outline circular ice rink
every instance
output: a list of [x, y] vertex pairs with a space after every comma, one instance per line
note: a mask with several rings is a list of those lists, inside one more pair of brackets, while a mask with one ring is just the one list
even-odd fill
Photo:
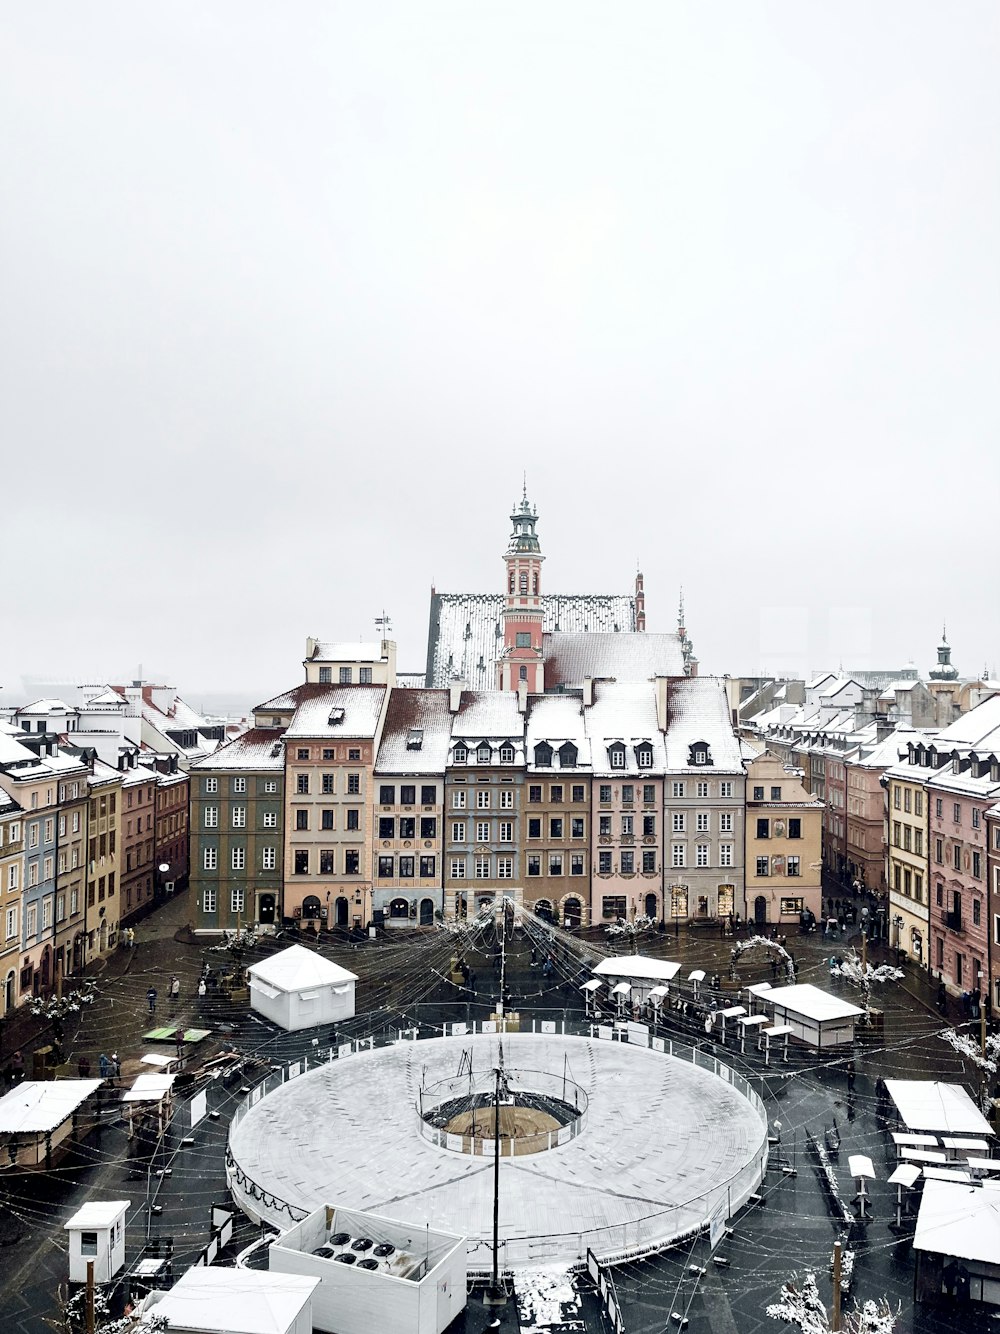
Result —
[[[706, 1054], [677, 1046], [673, 1055], [630, 1043], [558, 1035], [508, 1034], [503, 1037], [503, 1064], [527, 1085], [532, 1071], [575, 1082], [587, 1095], [587, 1118], [576, 1134], [542, 1152], [500, 1157], [500, 1264], [509, 1268], [583, 1262], [588, 1248], [604, 1261], [650, 1253], [697, 1229], [714, 1215], [731, 1216], [758, 1186], [767, 1162], [767, 1126], [761, 1102], [740, 1077]], [[476, 1075], [498, 1065], [498, 1038], [491, 1034], [406, 1042], [333, 1061], [287, 1082], [250, 1107], [230, 1132], [230, 1185], [243, 1210], [282, 1229], [292, 1221], [277, 1200], [291, 1205], [296, 1217], [325, 1203], [364, 1210], [467, 1235], [471, 1269], [488, 1269], [491, 1261], [494, 1160], [491, 1141], [485, 1154], [454, 1153], [425, 1136], [417, 1105], [419, 1090], [471, 1066]]]

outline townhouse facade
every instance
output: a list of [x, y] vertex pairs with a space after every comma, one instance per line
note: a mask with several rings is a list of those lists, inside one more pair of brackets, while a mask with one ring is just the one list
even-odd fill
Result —
[[119, 922], [121, 927], [127, 927], [153, 907], [155, 887], [155, 822], [157, 774], [139, 761], [138, 752], [133, 751], [127, 756], [122, 774], [121, 852]]
[[164, 756], [155, 758], [153, 766], [158, 774], [155, 792], [154, 833], [155, 898], [159, 901], [187, 885], [189, 874], [190, 835], [189, 830], [190, 784], [188, 773], [180, 767], [176, 756]]
[[818, 918], [821, 914], [822, 802], [805, 789], [800, 771], [786, 767], [782, 760], [766, 751], [749, 763], [747, 774], [746, 831], [746, 918], [759, 926], [796, 923], [802, 911], [809, 910]]
[[593, 740], [588, 738], [584, 716], [588, 709], [582, 697], [540, 695], [529, 698], [526, 731], [525, 805], [522, 824], [523, 840], [524, 902], [543, 918], [572, 926], [589, 925], [592, 919], [591, 880], [593, 850], [591, 825]]
[[990, 1009], [995, 1013], [1000, 1012], [1000, 801], [990, 807], [987, 812], [987, 869], [989, 909], [989, 923]]
[[122, 810], [122, 770], [105, 763], [96, 757], [92, 760], [88, 779], [89, 795], [87, 837], [85, 897], [85, 937], [79, 951], [80, 958], [74, 957], [74, 971], [83, 966], [89, 958], [103, 954], [117, 945], [120, 922], [121, 853], [120, 825]]
[[0, 922], [2, 929], [0, 936], [0, 1016], [10, 1013], [16, 1008], [18, 1001], [17, 978], [20, 954], [20, 917], [24, 856], [23, 833], [23, 811], [19, 803], [0, 788]]

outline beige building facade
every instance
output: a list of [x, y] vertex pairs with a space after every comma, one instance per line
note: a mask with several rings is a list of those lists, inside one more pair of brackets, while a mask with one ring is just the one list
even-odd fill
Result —
[[786, 767], [782, 760], [766, 751], [748, 764], [746, 786], [746, 871], [745, 912], [747, 920], [759, 928], [797, 923], [801, 912], [808, 910], [820, 918], [822, 893], [821, 886], [823, 803], [806, 791], [800, 770]]

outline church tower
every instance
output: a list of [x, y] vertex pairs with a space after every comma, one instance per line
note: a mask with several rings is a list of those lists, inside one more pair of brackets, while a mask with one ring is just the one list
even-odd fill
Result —
[[929, 677], [933, 680], [956, 680], [958, 676], [958, 669], [951, 662], [951, 649], [946, 636], [946, 626], [943, 626], [942, 639], [937, 648], [937, 666], [929, 672]]
[[541, 588], [541, 566], [544, 559], [536, 532], [537, 509], [528, 502], [525, 485], [521, 501], [511, 516], [512, 530], [505, 555], [506, 583], [503, 617], [504, 644], [498, 667], [499, 689], [516, 690], [525, 683], [529, 694], [544, 693], [543, 630], [543, 614]]

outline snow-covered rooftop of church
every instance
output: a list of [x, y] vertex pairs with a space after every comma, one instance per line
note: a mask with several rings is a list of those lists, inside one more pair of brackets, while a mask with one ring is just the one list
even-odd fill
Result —
[[547, 689], [562, 685], [579, 687], [586, 678], [602, 678], [625, 682], [648, 681], [657, 676], [683, 677], [685, 669], [682, 645], [676, 634], [651, 634], [629, 630], [616, 633], [590, 631], [547, 633], [543, 636], [543, 653], [545, 660], [545, 684]]

